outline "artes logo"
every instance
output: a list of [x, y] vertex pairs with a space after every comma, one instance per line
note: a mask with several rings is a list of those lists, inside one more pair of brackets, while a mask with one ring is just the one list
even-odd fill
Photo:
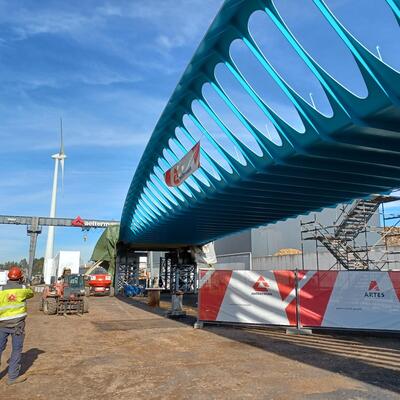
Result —
[[376, 280], [372, 280], [369, 285], [368, 290], [367, 292], [366, 290], [364, 297], [377, 298], [382, 298], [384, 297], [384, 293], [382, 292], [381, 291]]
[[255, 290], [255, 294], [254, 292], [251, 294], [257, 295], [262, 294], [267, 295], [271, 295], [271, 293], [269, 291], [269, 285], [264, 277], [260, 276], [256, 282], [254, 283], [253, 288]]
[[72, 226], [81, 227], [85, 225], [83, 224], [85, 224], [83, 219], [79, 216], [77, 216], [71, 223]]
[[17, 300], [17, 298], [15, 294], [10, 294], [11, 295], [8, 295], [7, 299], [9, 300], [7, 301], [13, 302]]
[[377, 281], [373, 280], [372, 280], [369, 285], [368, 291], [373, 291], [380, 292], [380, 291]]

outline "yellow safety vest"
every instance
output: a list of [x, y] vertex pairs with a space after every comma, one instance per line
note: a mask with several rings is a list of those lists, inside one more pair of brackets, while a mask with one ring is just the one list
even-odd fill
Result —
[[[32, 289], [27, 289], [21, 286], [20, 288], [13, 288], [2, 290], [0, 290], [0, 321], [4, 321], [24, 317], [27, 315], [26, 299], [32, 298], [34, 295]], [[7, 288], [7, 286], [4, 287]]]

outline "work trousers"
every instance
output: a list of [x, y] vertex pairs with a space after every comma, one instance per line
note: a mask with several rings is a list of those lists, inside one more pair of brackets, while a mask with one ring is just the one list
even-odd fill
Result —
[[8, 338], [10, 335], [12, 339], [12, 351], [11, 356], [9, 361], [9, 365], [8, 374], [9, 380], [13, 380], [17, 378], [19, 374], [21, 366], [21, 357], [25, 335], [25, 321], [23, 321], [15, 327], [11, 328], [0, 328], [0, 362], [2, 354], [6, 347]]

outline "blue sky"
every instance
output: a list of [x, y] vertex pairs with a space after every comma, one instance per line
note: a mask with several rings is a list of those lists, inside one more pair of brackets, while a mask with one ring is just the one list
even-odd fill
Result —
[[[49, 215], [53, 164], [51, 157], [59, 149], [59, 118], [63, 117], [66, 159], [64, 190], [59, 193], [57, 215], [64, 217], [103, 218], [119, 220], [126, 193], [138, 162], [157, 120], [188, 62], [222, 3], [222, 0], [102, 0], [68, 1], [34, 0], [0, 1], [0, 214], [23, 215]], [[363, 84], [353, 60], [330, 30], [310, 0], [286, 0], [276, 0], [279, 11], [306, 48], [332, 75], [351, 90], [363, 95]], [[328, 4], [353, 34], [374, 53], [378, 44], [384, 60], [395, 68], [400, 68], [400, 46], [398, 27], [384, 0], [326, 0]], [[276, 29], [260, 12], [251, 17], [250, 29], [255, 39], [272, 63], [293, 86], [308, 100], [311, 91], [317, 108], [329, 115], [330, 108], [319, 85], [284, 44]], [[257, 65], [246, 58], [245, 50], [238, 44], [232, 46], [232, 55], [258, 92], [283, 116], [295, 126], [299, 123], [291, 106], [270, 81], [258, 81]], [[0, 226], [0, 261], [27, 257], [28, 243], [25, 227]], [[57, 229], [55, 251], [62, 249], [81, 250], [84, 260], [88, 259], [101, 231], [90, 231], [86, 243], [80, 230]], [[259, 117], [221, 70], [216, 72], [228, 91], [259, 126], [273, 136], [273, 128], [266, 120]], [[39, 237], [37, 256], [43, 256], [46, 232]]]
[[[0, 214], [23, 215], [49, 215], [53, 162], [50, 156], [59, 150], [59, 119], [62, 115], [64, 126], [65, 150], [67, 155], [63, 193], [59, 193], [57, 215], [65, 217], [103, 218], [119, 220], [127, 190], [138, 162], [155, 124], [184, 69], [221, 4], [216, 0], [130, 1], [0, 1]], [[25, 227], [4, 226], [0, 227], [0, 261], [27, 257], [28, 243]], [[56, 229], [56, 249], [79, 249], [86, 260], [89, 256], [101, 231], [89, 231], [87, 241], [83, 242], [83, 233], [74, 229]], [[43, 256], [46, 234], [39, 236], [37, 255]]]

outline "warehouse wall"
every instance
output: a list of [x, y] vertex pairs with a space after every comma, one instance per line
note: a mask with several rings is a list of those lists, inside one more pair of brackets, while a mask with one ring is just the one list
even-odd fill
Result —
[[[247, 252], [251, 252], [253, 258], [272, 256], [281, 249], [286, 248], [291, 248], [301, 250], [301, 233], [300, 221], [304, 222], [314, 220], [314, 215], [318, 222], [325, 226], [333, 224], [341, 212], [340, 208], [342, 204], [335, 208], [326, 208], [323, 211], [301, 216], [292, 219], [245, 231], [216, 241], [215, 244], [215, 250], [217, 255], [229, 254]], [[310, 253], [315, 251], [315, 241], [303, 241], [304, 253]], [[378, 233], [368, 233], [368, 242], [371, 246], [376, 243], [380, 237]], [[379, 214], [378, 210], [375, 215], [370, 220], [369, 224], [373, 226], [380, 226]], [[365, 240], [364, 235], [360, 235], [357, 241], [359, 245], [364, 245]], [[326, 261], [328, 263], [329, 257]]]
[[[253, 257], [253, 262], [252, 266], [253, 270], [271, 270], [294, 269], [302, 269], [302, 255], [287, 255], [284, 256]], [[382, 268], [385, 270], [400, 270], [400, 246], [390, 246], [388, 249], [389, 255], [386, 257], [384, 248], [382, 247], [374, 251], [370, 251], [369, 256], [372, 260], [389, 260], [389, 263]], [[324, 270], [329, 269], [334, 265], [333, 269], [337, 269], [334, 257], [329, 252], [323, 251], [318, 252], [318, 265], [319, 269]], [[312, 270], [317, 269], [317, 257], [315, 252], [304, 253], [304, 269], [308, 269]]]
[[[251, 235], [252, 253], [253, 257], [263, 257], [272, 255], [284, 248], [291, 248], [301, 250], [301, 230], [300, 221], [306, 222], [314, 220], [314, 215], [318, 222], [325, 226], [332, 225], [339, 215], [341, 211], [338, 206], [337, 208], [328, 208], [323, 211], [301, 216], [296, 218], [251, 230]], [[303, 241], [304, 254], [315, 251], [315, 241]], [[368, 243], [371, 245], [375, 244], [380, 238], [379, 234], [370, 232], [368, 235]], [[380, 226], [379, 216], [379, 212], [377, 212], [370, 220], [369, 224], [373, 226]], [[361, 234], [357, 241], [361, 245], [365, 243], [365, 238]]]
[[222, 239], [217, 240], [214, 245], [215, 245], [215, 251], [217, 255], [238, 253], [247, 252], [251, 252], [251, 230], [247, 230], [237, 234], [231, 235], [226, 237]]

